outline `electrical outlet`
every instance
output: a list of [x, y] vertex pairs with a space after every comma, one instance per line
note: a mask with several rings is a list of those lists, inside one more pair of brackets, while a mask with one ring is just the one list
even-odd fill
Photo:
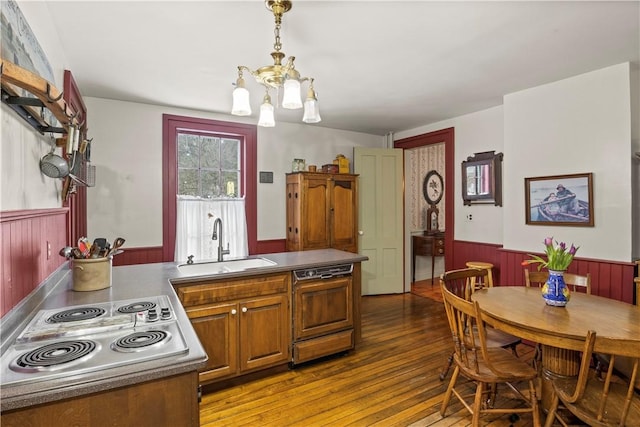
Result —
[[48, 240], [46, 243], [47, 243], [47, 258], [45, 259], [49, 260], [51, 257], [51, 244]]

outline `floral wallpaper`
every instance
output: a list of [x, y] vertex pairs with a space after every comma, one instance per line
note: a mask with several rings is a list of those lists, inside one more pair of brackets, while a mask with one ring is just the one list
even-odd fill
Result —
[[[422, 230], [426, 230], [426, 211], [429, 207], [423, 195], [423, 181], [428, 172], [435, 169], [443, 177], [445, 189], [448, 184], [445, 179], [445, 147], [444, 143], [440, 143], [421, 147], [411, 150], [410, 156], [408, 160], [406, 175], [406, 189], [408, 197], [408, 206], [410, 221], [409, 227], [411, 232]], [[444, 231], [445, 205], [445, 197], [443, 197], [436, 207], [439, 209], [439, 229]]]

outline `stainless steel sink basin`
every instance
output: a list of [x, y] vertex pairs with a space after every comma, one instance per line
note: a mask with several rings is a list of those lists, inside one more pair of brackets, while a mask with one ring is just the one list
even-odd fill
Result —
[[223, 273], [234, 272], [263, 267], [267, 267], [277, 265], [277, 263], [264, 258], [245, 258], [241, 259], [235, 259], [218, 262], [204, 262], [189, 264], [183, 264], [178, 266], [178, 270], [183, 274], [197, 276], [213, 275]]

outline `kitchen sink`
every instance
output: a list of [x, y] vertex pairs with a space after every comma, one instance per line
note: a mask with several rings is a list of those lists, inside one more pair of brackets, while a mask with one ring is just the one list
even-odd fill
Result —
[[217, 262], [213, 261], [209, 262], [198, 262], [191, 264], [184, 264], [177, 266], [180, 273], [187, 275], [200, 276], [242, 271], [250, 269], [273, 266], [278, 264], [276, 262], [263, 258], [244, 258], [240, 259], [235, 259]]

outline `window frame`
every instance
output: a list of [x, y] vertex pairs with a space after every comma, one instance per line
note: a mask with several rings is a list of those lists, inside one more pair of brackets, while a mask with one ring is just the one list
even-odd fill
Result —
[[250, 255], [257, 253], [257, 126], [253, 125], [193, 117], [163, 114], [163, 243], [163, 262], [173, 262], [175, 249], [177, 196], [178, 185], [177, 178], [177, 134], [181, 131], [190, 131], [200, 133], [210, 133], [223, 136], [230, 136], [244, 141], [241, 157], [242, 174], [242, 182], [240, 192], [245, 198], [245, 206], [247, 218], [248, 249]]

